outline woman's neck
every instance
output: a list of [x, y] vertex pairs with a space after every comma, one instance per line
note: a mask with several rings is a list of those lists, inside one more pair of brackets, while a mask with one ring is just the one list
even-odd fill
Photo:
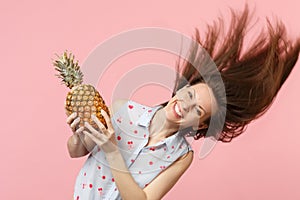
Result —
[[168, 137], [168, 136], [172, 135], [178, 131], [178, 127], [176, 127], [167, 120], [166, 119], [165, 111], [164, 108], [160, 108], [162, 109], [157, 110], [152, 119], [150, 123], [149, 128], [150, 137], [153, 138], [160, 140], [161, 140]]

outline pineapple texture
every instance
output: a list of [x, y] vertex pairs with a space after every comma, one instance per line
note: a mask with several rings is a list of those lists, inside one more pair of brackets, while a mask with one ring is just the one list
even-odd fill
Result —
[[77, 113], [80, 118], [80, 126], [84, 126], [84, 122], [88, 122], [89, 123], [94, 127], [96, 127], [96, 125], [92, 119], [91, 120], [91, 115], [94, 114], [101, 122], [107, 129], [107, 125], [106, 122], [104, 118], [101, 114], [101, 109], [105, 110], [106, 113], [109, 113], [108, 107], [106, 106], [104, 101], [97, 90], [91, 85], [83, 85], [85, 84], [72, 88], [71, 90], [67, 95], [65, 107], [66, 111], [66, 113], [68, 116], [74, 112], [78, 112]]
[[68, 93], [66, 98], [65, 107], [66, 113], [69, 117], [73, 112], [77, 112], [77, 116], [80, 116], [80, 121], [79, 126], [83, 126], [85, 121], [86, 122], [90, 123], [96, 130], [98, 126], [95, 123], [91, 118], [91, 115], [94, 114], [101, 122], [108, 129], [106, 122], [104, 118], [101, 114], [101, 108], [110, 116], [109, 110], [99, 92], [91, 85], [86, 84], [82, 84], [83, 75], [78, 64], [78, 60], [75, 64], [74, 61], [74, 55], [63, 52], [65, 53], [52, 63], [55, 67], [55, 68], [59, 73], [57, 76], [62, 79], [62, 83], [71, 89]]

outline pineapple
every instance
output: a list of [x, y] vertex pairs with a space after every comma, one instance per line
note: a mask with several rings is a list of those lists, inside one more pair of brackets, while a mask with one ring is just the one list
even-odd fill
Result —
[[60, 73], [55, 75], [62, 79], [62, 83], [71, 89], [68, 93], [66, 98], [65, 107], [66, 112], [67, 116], [68, 116], [74, 112], [77, 112], [77, 116], [80, 116], [80, 121], [79, 126], [83, 126], [85, 122], [89, 122], [94, 128], [98, 128], [94, 122], [91, 118], [91, 114], [94, 114], [102, 123], [107, 128], [106, 122], [100, 111], [104, 109], [110, 116], [108, 108], [105, 103], [98, 91], [91, 85], [86, 84], [82, 84], [83, 80], [83, 75], [78, 64], [78, 60], [75, 64], [74, 61], [74, 55], [65, 51], [61, 57], [57, 55], [58, 59], [53, 62], [55, 69]]

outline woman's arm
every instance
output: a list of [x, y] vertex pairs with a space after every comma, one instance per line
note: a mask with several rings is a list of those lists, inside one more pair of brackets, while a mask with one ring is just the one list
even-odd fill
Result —
[[160, 174], [144, 189], [140, 188], [131, 175], [120, 152], [119, 151], [115, 137], [115, 133], [113, 128], [109, 117], [103, 109], [103, 115], [109, 128], [106, 129], [104, 125], [94, 116], [92, 118], [98, 126], [101, 131], [100, 133], [92, 127], [89, 123], [85, 123], [85, 127], [91, 132], [85, 131], [82, 132], [88, 137], [89, 137], [105, 152], [106, 158], [109, 164], [116, 184], [120, 192], [122, 199], [138, 199], [142, 200], [147, 199], [161, 199], [175, 184], [181, 176], [191, 164], [193, 157], [193, 153], [191, 152], [188, 153], [180, 159], [174, 162], [171, 166], [166, 169]]
[[189, 151], [188, 153], [184, 155], [176, 161], [155, 178], [151, 183], [144, 188], [144, 193], [145, 191], [147, 198], [145, 199], [149, 200], [152, 200], [161, 199], [176, 183], [179, 179], [189, 167], [191, 165], [193, 158], [193, 151]]
[[122, 199], [127, 200], [127, 199], [152, 200], [160, 199], [172, 188], [182, 175], [186, 171], [190, 165], [193, 159], [193, 152], [191, 151], [186, 154], [173, 163], [173, 164], [163, 171], [149, 184], [144, 189], [140, 188], [133, 178], [128, 170], [122, 157], [120, 153], [117, 150], [116, 152], [106, 155], [107, 160], [110, 165], [111, 170], [115, 181], [118, 188], [120, 192]]
[[70, 157], [74, 158], [79, 157], [85, 156], [86, 155], [92, 150], [95, 145], [95, 143], [89, 138], [75, 135], [74, 133], [73, 135], [69, 137], [67, 144], [68, 150]]
[[86, 155], [88, 153], [86, 149], [82, 143], [77, 143], [78, 140], [80, 140], [77, 136], [71, 135], [73, 136], [70, 136], [67, 142], [67, 146], [70, 157], [73, 158], [80, 157]]
[[76, 112], [73, 112], [67, 119], [67, 124], [69, 124], [71, 129], [73, 133], [73, 135], [69, 137], [67, 144], [67, 146], [70, 157], [74, 158], [79, 157], [81, 157], [87, 155], [94, 147], [96, 145], [95, 142], [88, 137], [85, 137], [85, 135], [81, 133], [84, 129], [84, 127], [79, 127], [80, 118], [78, 117]]
[[[79, 157], [81, 157], [86, 155], [95, 147], [96, 143], [89, 137], [85, 137], [85, 135], [81, 133], [83, 130], [83, 128], [79, 130], [74, 130], [74, 134], [68, 138], [67, 146], [70, 157], [74, 158]], [[110, 113], [112, 117], [116, 111], [118, 111], [128, 100], [125, 99], [122, 99], [114, 101], [111, 107], [109, 107], [109, 113]], [[76, 127], [79, 122], [80, 121], [75, 122], [76, 115], [70, 115], [67, 119], [67, 123], [70, 124], [71, 128]]]

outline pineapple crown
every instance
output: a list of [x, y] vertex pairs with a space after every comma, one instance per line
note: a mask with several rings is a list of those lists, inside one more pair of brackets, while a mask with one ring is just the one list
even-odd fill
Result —
[[55, 75], [62, 79], [62, 83], [64, 84], [71, 89], [73, 87], [82, 83], [83, 79], [83, 75], [81, 71], [80, 72], [80, 67], [78, 64], [78, 60], [75, 64], [74, 61], [74, 55], [71, 54], [73, 53], [69, 53], [69, 56], [67, 51], [65, 51], [62, 56], [56, 55], [59, 58], [56, 60], [54, 60], [53, 65], [55, 66], [55, 70], [56, 70], [60, 73]]

